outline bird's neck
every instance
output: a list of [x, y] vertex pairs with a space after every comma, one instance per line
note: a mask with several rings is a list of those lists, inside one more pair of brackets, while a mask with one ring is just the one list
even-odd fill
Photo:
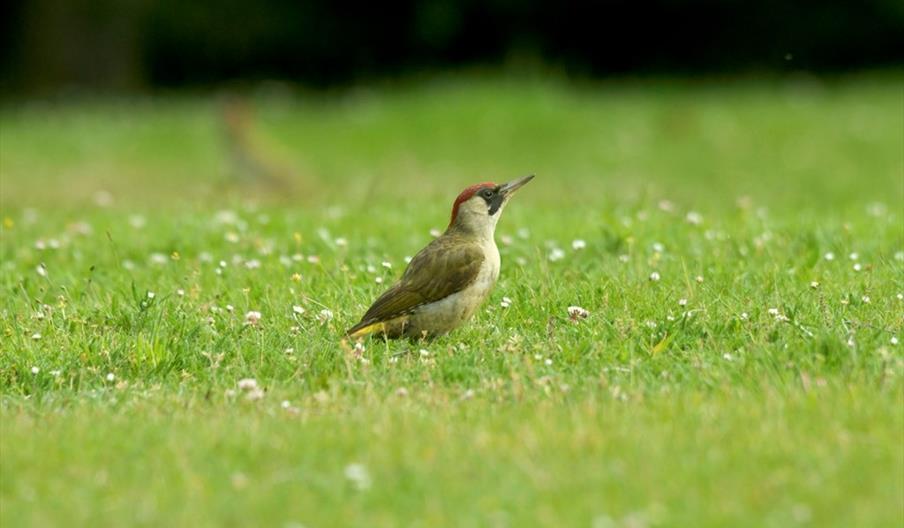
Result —
[[457, 219], [449, 225], [445, 233], [446, 235], [457, 236], [467, 239], [471, 239], [477, 242], [485, 243], [489, 242], [495, 244], [495, 222], [482, 225], [475, 225]]

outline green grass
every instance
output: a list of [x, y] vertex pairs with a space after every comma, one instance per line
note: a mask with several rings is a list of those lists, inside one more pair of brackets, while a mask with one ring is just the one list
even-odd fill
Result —
[[[4, 224], [0, 246], [0, 526], [90, 525], [95, 526], [900, 526], [904, 519], [904, 344], [904, 171], [901, 77], [892, 75], [835, 80], [714, 84], [658, 81], [575, 86], [557, 82], [463, 79], [323, 96], [282, 91], [254, 95], [255, 137], [264, 156], [294, 173], [290, 187], [275, 189], [232, 181], [215, 102], [201, 97], [9, 105], [0, 111], [0, 200]], [[508, 207], [497, 232], [504, 269], [491, 298], [470, 324], [432, 343], [366, 341], [358, 351], [340, 337], [431, 235], [445, 226], [451, 199], [468, 182], [510, 179], [529, 172], [539, 175]], [[253, 377], [265, 393], [254, 401], [236, 384]], [[575, 304], [591, 311], [587, 319], [571, 322], [566, 309]], [[98, 190], [112, 195], [112, 205], [97, 206]], [[248, 311], [262, 312], [258, 325], [245, 324]]]

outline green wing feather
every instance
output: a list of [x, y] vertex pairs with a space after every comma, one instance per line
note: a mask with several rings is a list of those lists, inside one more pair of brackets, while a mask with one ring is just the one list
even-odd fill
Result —
[[350, 334], [375, 323], [384, 322], [408, 314], [417, 307], [440, 300], [464, 289], [477, 278], [484, 260], [483, 252], [477, 244], [455, 236], [443, 235], [433, 241], [416, 255], [409, 264], [400, 281], [381, 295], [368, 310], [359, 323], [346, 332]]

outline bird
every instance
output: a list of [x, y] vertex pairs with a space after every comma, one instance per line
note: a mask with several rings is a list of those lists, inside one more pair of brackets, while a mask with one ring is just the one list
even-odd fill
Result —
[[447, 334], [470, 319], [492, 290], [500, 274], [500, 257], [494, 236], [497, 223], [508, 202], [518, 190], [533, 179], [533, 174], [502, 184], [487, 182], [474, 184], [462, 190], [452, 205], [451, 216], [447, 229], [412, 258], [400, 280], [376, 299], [358, 323], [345, 332], [348, 338], [357, 339], [370, 335], [388, 338], [430, 339]]

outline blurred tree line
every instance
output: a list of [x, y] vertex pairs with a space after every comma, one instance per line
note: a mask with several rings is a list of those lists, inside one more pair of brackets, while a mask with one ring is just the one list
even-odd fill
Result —
[[0, 80], [3, 92], [26, 94], [52, 93], [73, 88], [106, 91], [121, 91], [208, 85], [230, 80], [284, 79], [321, 87], [379, 76], [464, 66], [492, 66], [523, 63], [555, 66], [583, 76], [709, 73], [794, 70], [835, 71], [904, 65], [904, 1], [900, 0], [662, 0], [573, 3], [550, 0], [404, 0], [393, 2], [360, 2], [321, 0], [14, 0], [5, 4], [0, 30]]

